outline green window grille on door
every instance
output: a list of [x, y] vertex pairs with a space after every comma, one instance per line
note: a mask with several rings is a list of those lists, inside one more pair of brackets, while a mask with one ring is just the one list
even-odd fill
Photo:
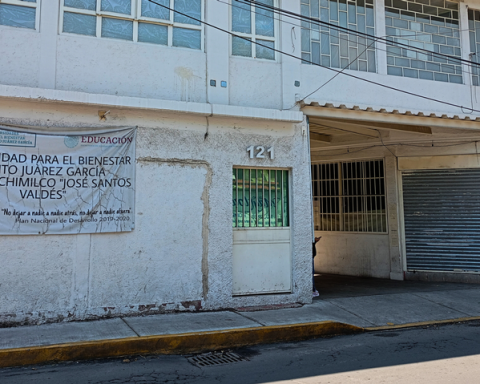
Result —
[[232, 180], [233, 188], [233, 219], [232, 223], [234, 228], [284, 227], [289, 227], [289, 221], [288, 170], [260, 169], [234, 168]]

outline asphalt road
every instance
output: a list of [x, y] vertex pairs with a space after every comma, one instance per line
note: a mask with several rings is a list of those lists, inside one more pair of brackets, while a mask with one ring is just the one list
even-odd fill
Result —
[[480, 322], [394, 331], [386, 331], [319, 339], [304, 342], [263, 345], [233, 351], [249, 360], [225, 365], [198, 367], [190, 363], [185, 356], [136, 356], [125, 359], [100, 360], [85, 362], [76, 362], [16, 368], [0, 369], [0, 384], [55, 383], [70, 384], [83, 383], [187, 383], [201, 384], [224, 383], [232, 384], [277, 383], [292, 383], [299, 384], [328, 383], [332, 384], [343, 383], [433, 383], [438, 384], [449, 383], [480, 383]]

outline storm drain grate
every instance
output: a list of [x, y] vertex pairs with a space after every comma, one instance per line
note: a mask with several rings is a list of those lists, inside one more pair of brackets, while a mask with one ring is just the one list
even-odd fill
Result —
[[244, 361], [248, 361], [248, 359], [235, 353], [231, 352], [210, 352], [188, 358], [189, 362], [199, 367], [212, 366], [222, 365], [235, 363]]

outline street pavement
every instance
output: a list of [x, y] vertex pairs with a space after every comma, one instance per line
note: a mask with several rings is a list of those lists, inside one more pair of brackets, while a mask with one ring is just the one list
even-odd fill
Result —
[[60, 345], [68, 343], [113, 340], [164, 335], [172, 335], [210, 332], [211, 334], [244, 329], [288, 326], [295, 324], [330, 322], [344, 323], [370, 331], [384, 327], [392, 328], [426, 322], [431, 324], [447, 321], [473, 319], [480, 316], [480, 285], [471, 284], [419, 282], [415, 281], [397, 281], [325, 275], [318, 275], [315, 280], [321, 296], [314, 299], [312, 304], [299, 307], [270, 310], [260, 308], [232, 311], [180, 313], [135, 317], [115, 318], [95, 321], [62, 323], [33, 326], [26, 326], [0, 329], [0, 356], [3, 351], [21, 348]]
[[210, 384], [306, 384], [327, 383], [332, 384], [369, 383], [384, 383], [407, 384], [415, 383], [456, 384], [478, 383], [480, 375], [480, 321], [438, 326], [428, 326], [397, 330], [379, 331], [298, 342], [261, 345], [233, 350], [243, 361], [221, 365], [199, 367], [189, 362], [190, 356], [169, 355], [144, 356], [77, 362], [0, 369], [0, 383], [5, 384], [87, 384], [129, 383]]

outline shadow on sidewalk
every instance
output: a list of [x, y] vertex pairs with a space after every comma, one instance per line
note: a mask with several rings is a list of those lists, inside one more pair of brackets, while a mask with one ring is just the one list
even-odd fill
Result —
[[330, 299], [367, 296], [392, 294], [422, 292], [429, 292], [453, 290], [468, 289], [480, 289], [480, 285], [476, 284], [436, 282], [410, 281], [399, 281], [384, 279], [326, 274], [321, 273], [315, 275], [315, 283], [320, 296], [314, 299]]

